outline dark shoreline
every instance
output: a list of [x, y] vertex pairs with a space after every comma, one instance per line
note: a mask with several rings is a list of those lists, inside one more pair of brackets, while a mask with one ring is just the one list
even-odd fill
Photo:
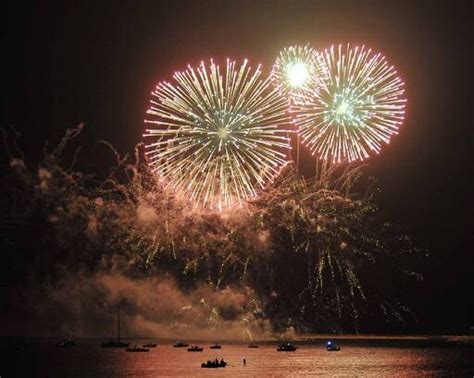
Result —
[[[428, 347], [443, 347], [472, 348], [474, 345], [474, 336], [442, 335], [332, 335], [328, 334], [322, 335], [311, 335], [297, 335], [287, 338], [268, 338], [252, 341], [260, 345], [275, 345], [284, 340], [288, 340], [301, 345], [324, 345], [327, 340], [336, 340], [339, 345], [344, 346], [383, 347], [400, 347], [405, 348]], [[35, 337], [13, 336], [0, 336], [0, 345], [32, 345], [40, 343], [57, 343], [65, 339], [60, 337]], [[223, 344], [242, 345], [249, 344], [251, 341], [233, 340], [217, 339], [207, 340], [190, 338], [186, 340], [190, 343], [201, 344], [211, 344], [218, 342]], [[137, 337], [126, 339], [132, 342], [137, 341], [152, 341], [164, 346], [173, 344], [176, 340], [168, 338], [157, 338]], [[79, 343], [88, 344], [100, 343], [107, 338], [75, 338]]]

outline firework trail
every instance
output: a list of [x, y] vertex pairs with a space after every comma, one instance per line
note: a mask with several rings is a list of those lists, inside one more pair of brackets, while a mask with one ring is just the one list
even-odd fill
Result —
[[302, 103], [323, 85], [328, 76], [328, 70], [322, 55], [308, 45], [303, 46], [291, 46], [283, 49], [279, 54], [272, 68], [271, 79], [274, 86], [285, 96], [289, 97], [292, 102], [297, 103]]
[[[139, 278], [173, 277], [178, 286], [194, 292], [190, 297], [181, 299], [180, 289], [175, 290], [178, 300], [165, 320], [157, 319], [149, 333], [167, 335], [170, 327], [222, 333], [231, 324], [235, 331], [250, 339], [249, 331], [265, 330], [267, 325], [282, 331], [293, 325], [298, 329], [326, 331], [342, 326], [346, 329], [357, 329], [359, 324], [372, 324], [374, 316], [380, 316], [383, 323], [389, 318], [405, 316], [398, 288], [406, 288], [407, 280], [422, 279], [412, 268], [419, 254], [407, 237], [380, 219], [370, 193], [362, 195], [354, 191], [363, 166], [330, 165], [325, 182], [318, 185], [300, 178], [291, 163], [245, 208], [230, 212], [197, 212], [177, 201], [160, 186], [141, 157], [141, 149], [138, 145], [134, 157], [121, 156], [109, 143], [100, 143], [115, 155], [115, 163], [106, 177], [100, 178], [74, 169], [65, 150], [82, 130], [82, 126], [69, 130], [59, 144], [46, 149], [37, 169], [28, 169], [21, 152], [8, 148], [9, 173], [1, 178], [2, 205], [1, 230], [7, 236], [0, 239], [4, 264], [11, 267], [6, 274], [6, 280], [15, 288], [27, 285], [31, 295], [30, 300], [22, 299], [28, 309], [35, 309], [35, 301], [51, 291], [51, 283], [60, 288], [59, 278], [64, 277], [66, 285], [62, 293], [50, 292], [52, 314], [57, 313], [59, 295], [61, 305], [75, 309], [82, 307], [89, 314], [94, 306], [107, 300], [115, 304], [123, 289], [137, 287], [124, 296], [131, 304], [130, 309], [149, 306], [149, 293], [155, 292], [155, 285], [143, 287]], [[91, 286], [90, 276], [106, 277], [118, 274], [125, 279], [106, 279], [111, 292], [98, 301], [96, 294], [104, 296], [103, 279]], [[136, 331], [152, 325], [139, 316], [135, 325]], [[62, 316], [58, 321], [68, 328], [77, 321]], [[93, 313], [96, 320], [105, 315], [101, 304]], [[80, 289], [82, 285], [87, 292], [79, 290], [72, 296], [69, 288]], [[195, 310], [183, 313], [181, 309], [190, 306]], [[141, 314], [159, 313], [146, 308]], [[228, 304], [231, 297], [236, 298], [230, 309]], [[82, 277], [84, 285], [77, 284]], [[36, 324], [45, 324], [46, 318]], [[138, 292], [143, 294], [138, 302]]]
[[294, 121], [304, 144], [309, 147], [312, 153], [332, 163], [346, 161], [364, 160], [369, 158], [371, 152], [379, 153], [384, 143], [388, 144], [392, 136], [398, 133], [398, 129], [404, 119], [406, 101], [404, 97], [404, 82], [397, 76], [397, 72], [380, 53], [376, 54], [366, 47], [351, 47], [350, 44], [334, 46], [324, 51], [323, 58], [329, 71], [329, 78], [325, 81], [323, 86], [304, 102], [296, 103], [292, 110], [296, 113]]
[[223, 71], [212, 60], [208, 68], [203, 62], [197, 70], [189, 66], [184, 72], [175, 72], [174, 83], [161, 82], [152, 93], [151, 105], [147, 112], [149, 116], [145, 121], [149, 127], [143, 136], [152, 140], [146, 147], [146, 154], [149, 165], [180, 197], [189, 199], [195, 206], [221, 209], [235, 206], [256, 195], [258, 190], [270, 182], [286, 162], [286, 150], [290, 148], [285, 126], [289, 123], [288, 102], [277, 90], [271, 88], [270, 79], [260, 80], [260, 65], [253, 71], [246, 60], [239, 66], [229, 59]]

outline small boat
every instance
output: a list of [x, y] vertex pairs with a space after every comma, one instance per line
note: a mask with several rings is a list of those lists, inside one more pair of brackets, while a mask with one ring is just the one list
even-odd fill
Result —
[[176, 348], [188, 347], [188, 344], [186, 342], [182, 341], [176, 341], [174, 345], [172, 346]]
[[219, 344], [213, 344], [215, 345], [211, 345], [210, 348], [211, 349], [220, 349], [223, 347]]
[[109, 341], [104, 342], [100, 345], [103, 347], [110, 348], [125, 348], [129, 346], [131, 344], [120, 340], [111, 340]]
[[[9, 345], [14, 349], [22, 351], [26, 350], [30, 348], [31, 348], [31, 343], [28, 341], [19, 341], [21, 342], [16, 342]], [[59, 344], [58, 347], [60, 347]]]
[[213, 361], [208, 360], [206, 363], [202, 363], [201, 366], [203, 368], [223, 368], [227, 366], [227, 362], [225, 362], [222, 358], [219, 362], [217, 359]]
[[259, 345], [255, 344], [256, 343], [252, 343], [248, 345], [248, 348], [259, 348]]
[[149, 352], [149, 350], [150, 349], [137, 346], [131, 346], [126, 349], [127, 352]]
[[292, 352], [296, 350], [298, 348], [293, 345], [294, 344], [287, 342], [289, 343], [284, 343], [279, 345], [277, 349], [277, 351], [290, 352]]
[[101, 344], [102, 347], [111, 348], [127, 348], [130, 344], [129, 342], [125, 342], [121, 340], [121, 333], [120, 312], [120, 306], [117, 306], [117, 338], [116, 340], [112, 340], [106, 341]]
[[77, 345], [76, 341], [71, 337], [68, 338], [68, 339], [58, 344], [57, 345], [58, 348], [63, 348], [72, 347]]
[[192, 346], [186, 350], [188, 350], [188, 352], [202, 352], [203, 350], [203, 348], [198, 346]]
[[336, 344], [331, 341], [328, 341], [326, 347], [327, 351], [340, 351], [340, 347]]
[[158, 345], [154, 343], [146, 343], [148, 344], [144, 344], [143, 347], [146, 348], [154, 348]]

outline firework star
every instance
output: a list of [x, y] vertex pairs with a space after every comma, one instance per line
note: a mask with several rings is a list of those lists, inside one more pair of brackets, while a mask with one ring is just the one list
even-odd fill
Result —
[[145, 122], [148, 127], [144, 135], [150, 141], [146, 146], [146, 157], [151, 168], [180, 197], [191, 201], [195, 206], [222, 209], [241, 205], [248, 199], [257, 195], [258, 191], [274, 178], [287, 161], [289, 143], [287, 126], [289, 122], [288, 101], [270, 85], [270, 79], [262, 80], [260, 66], [252, 70], [246, 59], [240, 66], [228, 59], [223, 70], [213, 61], [207, 66], [202, 62], [197, 70], [190, 66], [184, 71], [174, 73], [173, 83], [161, 82], [152, 93], [152, 98]]
[[291, 46], [281, 50], [272, 68], [271, 77], [273, 85], [285, 96], [289, 97], [292, 103], [298, 103], [305, 102], [307, 97], [316, 91], [321, 87], [328, 76], [328, 70], [321, 54], [308, 45], [303, 46]]
[[352, 47], [348, 44], [335, 46], [325, 50], [323, 56], [329, 76], [320, 89], [313, 92], [312, 96], [307, 101], [293, 105], [294, 122], [298, 128], [303, 143], [320, 158], [334, 163], [345, 161], [365, 160], [370, 157], [370, 153], [379, 153], [384, 144], [388, 144], [392, 136], [397, 133], [404, 119], [406, 100], [404, 96], [404, 83], [397, 75], [395, 68], [388, 63], [384, 56], [365, 47]]

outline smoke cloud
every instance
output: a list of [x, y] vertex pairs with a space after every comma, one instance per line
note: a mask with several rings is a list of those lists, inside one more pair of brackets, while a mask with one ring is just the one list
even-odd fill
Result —
[[268, 321], [258, 317], [259, 305], [255, 300], [253, 290], [247, 287], [241, 288], [225, 287], [219, 290], [209, 285], [201, 285], [190, 291], [181, 290], [173, 279], [153, 277], [133, 279], [122, 274], [101, 272], [92, 276], [82, 275], [62, 279], [55, 287], [51, 287], [45, 294], [27, 298], [27, 302], [32, 306], [28, 314], [29, 322], [27, 329], [16, 326], [14, 319], [9, 319], [10, 327], [4, 328], [5, 335], [12, 334], [31, 334], [39, 336], [73, 335], [77, 337], [116, 337], [116, 321], [117, 308], [120, 308], [122, 323], [121, 332], [123, 337], [154, 337], [176, 339], [180, 338], [206, 340], [250, 340], [271, 337], [271, 328]]
[[[67, 144], [81, 131], [80, 127], [68, 131], [64, 139], [52, 150], [45, 150], [45, 156], [36, 169], [28, 169], [21, 157], [8, 156], [8, 174], [0, 178], [1, 223], [6, 231], [0, 241], [4, 259], [5, 305], [0, 315], [5, 335], [70, 335], [88, 337], [111, 337], [115, 335], [116, 309], [120, 306], [127, 334], [132, 337], [148, 337], [246, 340], [271, 336], [273, 330], [289, 337], [297, 330], [309, 332], [347, 330], [357, 330], [364, 321], [371, 326], [376, 320], [385, 325], [388, 314], [393, 313], [398, 320], [402, 308], [393, 287], [404, 288], [404, 277], [417, 278], [408, 266], [416, 252], [409, 239], [378, 219], [372, 197], [354, 194], [353, 186], [360, 174], [358, 167], [340, 171], [330, 169], [312, 182], [303, 180], [289, 164], [275, 182], [244, 208], [221, 213], [196, 209], [183, 199], [176, 198], [151, 173], [137, 148], [134, 162], [120, 155], [109, 145], [116, 162], [104, 178], [76, 171], [62, 159]], [[390, 282], [379, 278], [391, 276]]]

